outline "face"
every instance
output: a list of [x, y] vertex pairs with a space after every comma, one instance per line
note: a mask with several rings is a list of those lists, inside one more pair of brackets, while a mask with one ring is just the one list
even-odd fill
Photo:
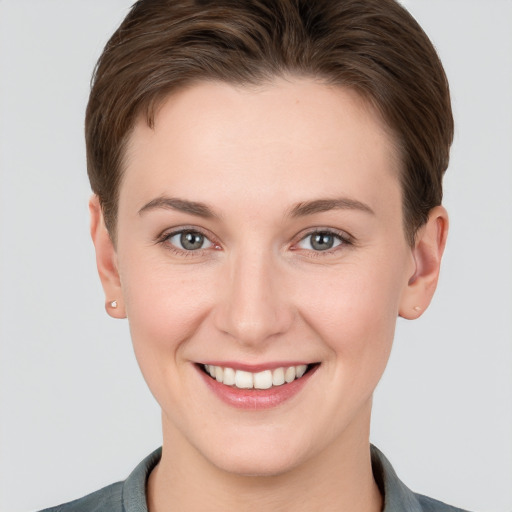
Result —
[[115, 269], [119, 276], [122, 307], [128, 317], [136, 356], [146, 380], [163, 411], [164, 439], [172, 439], [177, 453], [240, 474], [278, 474], [321, 459], [327, 453], [338, 453], [368, 437], [372, 393], [382, 374], [390, 352], [396, 319], [416, 268], [414, 256], [404, 237], [398, 159], [391, 139], [375, 112], [352, 91], [291, 78], [256, 88], [241, 88], [219, 83], [202, 83], [171, 95], [157, 113], [153, 130], [140, 118], [131, 136], [120, 194]]

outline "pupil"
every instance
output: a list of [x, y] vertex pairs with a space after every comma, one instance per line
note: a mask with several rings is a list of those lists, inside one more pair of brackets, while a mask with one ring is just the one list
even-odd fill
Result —
[[332, 248], [334, 241], [333, 236], [327, 233], [318, 233], [313, 235], [311, 244], [313, 248], [320, 251], [325, 250]]
[[181, 244], [185, 249], [190, 250], [196, 250], [201, 248], [203, 244], [204, 238], [202, 234], [191, 232], [186, 232], [181, 234], [180, 240]]

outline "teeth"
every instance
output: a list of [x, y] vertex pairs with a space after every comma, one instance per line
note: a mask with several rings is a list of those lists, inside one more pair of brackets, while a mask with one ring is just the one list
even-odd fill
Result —
[[224, 370], [224, 376], [223, 383], [230, 386], [235, 384], [236, 380], [236, 372], [231, 368], [226, 367]]
[[295, 366], [296, 374], [296, 378], [299, 378], [303, 376], [307, 369], [307, 365], [300, 365], [296, 367]]
[[304, 375], [308, 367], [307, 365], [302, 365], [287, 367], [280, 367], [273, 370], [266, 370], [255, 373], [239, 370], [234, 370], [233, 368], [210, 365], [204, 365], [205, 370], [211, 377], [224, 384], [230, 386], [234, 386], [241, 389], [268, 389], [274, 386], [280, 386], [300, 378]]
[[272, 373], [269, 369], [264, 371], [260, 372], [253, 375], [254, 387], [256, 389], [269, 389], [272, 385]]
[[242, 389], [249, 389], [253, 388], [253, 374], [249, 372], [236, 370], [235, 375], [235, 386]]
[[296, 377], [296, 371], [295, 367], [288, 367], [285, 372], [285, 381], [288, 383], [292, 382]]
[[276, 368], [272, 373], [272, 384], [275, 386], [279, 386], [285, 383], [284, 370], [284, 368]]

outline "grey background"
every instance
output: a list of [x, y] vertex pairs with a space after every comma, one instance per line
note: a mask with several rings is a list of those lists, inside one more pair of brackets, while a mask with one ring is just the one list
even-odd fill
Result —
[[[127, 12], [132, 0], [0, 0], [0, 511], [30, 511], [73, 499], [114, 481], [125, 478], [138, 461], [161, 443], [159, 410], [142, 380], [132, 353], [126, 321], [113, 321], [103, 312], [104, 297], [96, 274], [93, 249], [88, 236], [87, 200], [90, 193], [86, 177], [83, 137], [83, 116], [91, 71], [107, 38]], [[450, 167], [445, 180], [445, 203], [451, 215], [451, 231], [438, 292], [430, 309], [416, 322], [399, 321], [391, 362], [376, 393], [372, 439], [386, 454], [403, 480], [413, 489], [475, 511], [512, 511], [512, 2], [507, 0], [410, 0], [404, 2], [430, 35], [444, 62], [451, 83], [457, 128]]]

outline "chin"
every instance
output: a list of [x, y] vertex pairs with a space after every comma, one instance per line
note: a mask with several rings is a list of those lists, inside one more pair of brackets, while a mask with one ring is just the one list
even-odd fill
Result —
[[217, 468], [225, 472], [243, 477], [270, 477], [282, 475], [289, 472], [299, 465], [296, 456], [292, 457], [287, 457], [287, 455], [282, 453], [276, 453], [269, 455], [266, 453], [264, 448], [261, 448], [258, 454], [254, 453], [238, 453], [229, 455], [216, 463], [213, 461]]
[[267, 477], [285, 474], [300, 465], [306, 456], [302, 449], [288, 439], [265, 438], [265, 436], [251, 436], [250, 438], [241, 440], [233, 439], [226, 443], [219, 443], [213, 451], [210, 446], [208, 450], [203, 451], [203, 455], [209, 462], [222, 471], [235, 475], [256, 477]]

